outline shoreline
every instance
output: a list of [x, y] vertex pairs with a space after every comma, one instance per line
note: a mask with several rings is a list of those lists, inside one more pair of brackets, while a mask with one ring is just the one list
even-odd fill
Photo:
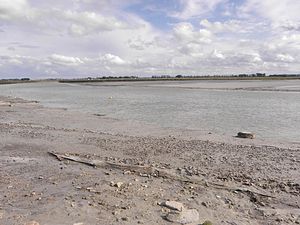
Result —
[[[0, 188], [1, 193], [0, 224], [23, 224], [34, 219], [41, 225], [105, 224], [173, 224], [163, 219], [169, 211], [158, 203], [168, 200], [175, 200], [183, 203], [186, 207], [196, 209], [199, 214], [199, 220], [194, 224], [202, 224], [206, 219], [216, 224], [262, 225], [273, 224], [293, 224], [300, 220], [300, 187], [299, 183], [300, 163], [299, 144], [293, 147], [285, 144], [271, 146], [261, 140], [247, 140], [230, 137], [217, 138], [212, 135], [202, 136], [199, 132], [170, 129], [162, 129], [128, 121], [122, 121], [61, 109], [44, 107], [36, 102], [4, 97], [0, 97], [0, 102], [9, 103], [0, 105], [0, 135], [1, 139], [0, 148], [1, 153]], [[60, 161], [48, 153], [50, 152], [81, 158], [86, 162], [92, 160], [100, 160], [108, 165], [122, 165], [121, 169], [109, 166], [94, 168], [81, 163], [64, 160]], [[137, 165], [153, 167], [164, 171], [165, 176], [136, 172]]]
[[62, 79], [58, 80], [58, 82], [63, 83], [92, 83], [113, 82], [148, 82], [155, 81], [153, 82], [162, 81], [215, 81], [252, 81], [250, 80], [257, 81], [263, 81], [290, 80], [299, 80], [300, 76], [280, 76], [276, 77], [272, 76], [260, 77], [245, 77], [223, 76], [214, 76], [204, 76], [202, 77], [186, 77], [178, 78], [174, 77], [166, 78], [149, 78], [145, 77], [137, 78], [94, 78], [88, 79], [84, 78], [74, 79]]

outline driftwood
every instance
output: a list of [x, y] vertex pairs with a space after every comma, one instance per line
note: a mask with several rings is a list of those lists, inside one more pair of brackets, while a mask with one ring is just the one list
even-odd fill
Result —
[[124, 164], [107, 162], [99, 160], [88, 160], [78, 156], [64, 155], [51, 152], [49, 152], [49, 154], [55, 157], [59, 160], [61, 161], [63, 160], [67, 160], [75, 162], [84, 164], [89, 166], [109, 169], [128, 170], [133, 171], [137, 173], [149, 174], [153, 174], [155, 171], [153, 167], [149, 166], [130, 165]]
[[250, 200], [254, 202], [258, 201], [256, 196], [259, 196], [261, 198], [275, 198], [275, 197], [255, 191], [249, 189], [236, 187], [231, 187], [216, 183], [208, 182], [198, 178], [185, 176], [180, 175], [175, 173], [175, 171], [170, 169], [163, 169], [151, 166], [144, 166], [128, 164], [124, 164], [108, 162], [103, 161], [99, 160], [90, 160], [80, 157], [81, 156], [64, 155], [52, 152], [49, 152], [50, 155], [55, 157], [60, 161], [67, 160], [83, 164], [97, 168], [116, 169], [126, 171], [130, 171], [134, 173], [141, 174], [151, 175], [155, 177], [160, 177], [168, 179], [175, 180], [183, 182], [196, 184], [205, 186], [207, 185], [216, 189], [220, 189], [227, 190], [233, 192], [233, 191], [242, 193], [250, 197]]

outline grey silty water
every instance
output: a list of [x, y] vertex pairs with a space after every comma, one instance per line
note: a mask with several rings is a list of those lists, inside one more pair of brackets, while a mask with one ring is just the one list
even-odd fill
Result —
[[129, 120], [139, 121], [156, 125], [162, 127], [180, 128], [198, 130], [220, 134], [232, 135], [239, 131], [244, 130], [255, 132], [261, 139], [274, 139], [292, 142], [300, 142], [300, 81], [262, 83], [264, 87], [268, 87], [270, 91], [249, 90], [253, 87], [260, 87], [261, 82], [240, 83], [242, 88], [246, 84], [246, 90], [232, 90], [232, 86], [237, 85], [233, 82], [211, 82], [189, 82], [141, 83], [137, 84], [127, 83], [121, 83], [117, 85], [75, 85], [55, 83], [40, 83], [8, 85], [0, 85], [0, 95], [7, 95], [40, 101], [43, 105], [51, 107], [62, 107], [83, 112], [104, 114], [108, 117]]

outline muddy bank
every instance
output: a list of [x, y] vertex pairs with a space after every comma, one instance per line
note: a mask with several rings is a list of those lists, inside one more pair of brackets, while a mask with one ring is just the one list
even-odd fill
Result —
[[0, 114], [0, 178], [0, 225], [25, 224], [33, 220], [42, 225], [65, 225], [82, 224], [86, 225], [103, 224], [179, 224], [168, 220], [171, 209], [164, 207], [162, 203], [169, 199], [182, 203], [187, 209], [196, 210], [198, 214], [197, 220], [192, 224], [201, 224], [208, 220], [215, 224], [258, 224], [296, 224], [300, 222], [300, 155], [298, 146], [270, 145], [258, 140], [237, 140], [232, 137], [225, 138], [206, 136], [180, 130], [164, 130], [131, 122], [125, 122], [97, 116], [77, 113], [62, 109], [53, 109], [45, 108], [35, 102], [1, 97]]

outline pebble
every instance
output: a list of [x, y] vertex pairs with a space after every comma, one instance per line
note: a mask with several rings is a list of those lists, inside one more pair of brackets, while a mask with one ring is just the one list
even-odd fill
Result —
[[121, 220], [124, 221], [128, 221], [130, 219], [127, 217], [122, 217]]
[[110, 186], [111, 186], [119, 188], [125, 184], [123, 182], [119, 182], [115, 183], [116, 182], [112, 181], [110, 182]]
[[118, 188], [121, 188], [123, 186], [123, 182], [117, 182], [114, 186]]

